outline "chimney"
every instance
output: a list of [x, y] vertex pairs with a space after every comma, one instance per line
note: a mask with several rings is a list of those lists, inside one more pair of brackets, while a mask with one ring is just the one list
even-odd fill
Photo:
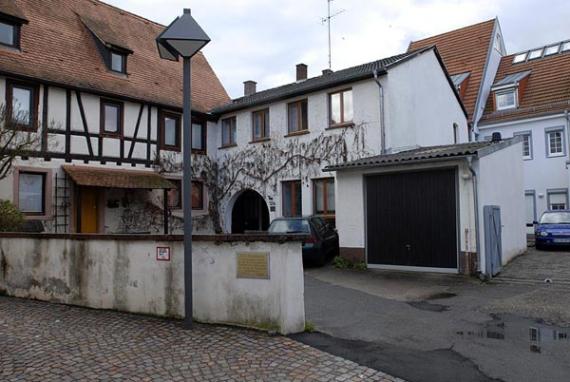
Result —
[[249, 80], [244, 82], [244, 96], [248, 96], [252, 95], [256, 93], [256, 87], [257, 83], [254, 81]]
[[330, 69], [324, 69], [323, 71], [322, 69], [322, 74], [325, 75], [331, 74], [334, 72]]
[[301, 63], [296, 65], [296, 81], [302, 81], [307, 79], [308, 73], [308, 66], [305, 64]]
[[494, 142], [500, 142], [502, 139], [501, 133], [499, 132], [494, 132], [493, 134], [492, 132], [492, 137], [491, 141]]

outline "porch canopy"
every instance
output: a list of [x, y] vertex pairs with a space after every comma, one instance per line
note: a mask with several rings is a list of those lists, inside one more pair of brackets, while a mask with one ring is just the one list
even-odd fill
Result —
[[118, 169], [113, 169], [85, 166], [63, 165], [63, 169], [77, 185], [83, 186], [96, 187], [126, 189], [163, 189], [165, 190], [177, 188], [174, 184], [159, 174], [149, 171], [141, 171]]

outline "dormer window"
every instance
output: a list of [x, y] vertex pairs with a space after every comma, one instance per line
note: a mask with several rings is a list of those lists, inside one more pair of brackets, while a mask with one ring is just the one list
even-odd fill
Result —
[[19, 25], [14, 24], [4, 21], [0, 21], [0, 44], [11, 47], [18, 48], [19, 46], [19, 29], [20, 29]]
[[517, 107], [517, 89], [506, 89], [508, 90], [498, 91], [495, 94], [496, 110], [503, 110], [515, 108]]
[[111, 51], [110, 58], [110, 67], [112, 71], [125, 74], [126, 72], [126, 68], [127, 56], [124, 54], [113, 51]]
[[106, 20], [93, 19], [88, 17], [83, 16], [81, 19], [83, 23], [93, 36], [97, 45], [99, 51], [108, 69], [109, 70], [114, 73], [127, 74], [127, 56], [134, 53], [129, 47], [125, 41], [121, 39], [121, 33], [106, 22]]

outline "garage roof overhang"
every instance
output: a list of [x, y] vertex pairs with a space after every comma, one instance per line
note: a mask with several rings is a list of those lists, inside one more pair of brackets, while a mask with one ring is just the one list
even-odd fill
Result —
[[63, 169], [77, 185], [83, 186], [126, 189], [175, 189], [175, 185], [159, 174], [147, 171], [136, 171], [117, 169], [111, 169], [83, 166], [65, 165]]
[[381, 155], [335, 165], [327, 166], [323, 171], [328, 172], [393, 166], [423, 163], [437, 162], [449, 160], [455, 160], [468, 157], [480, 157], [485, 156], [521, 141], [520, 137], [513, 138], [494, 142], [489, 141], [483, 142], [474, 142], [459, 144], [422, 147], [397, 153]]

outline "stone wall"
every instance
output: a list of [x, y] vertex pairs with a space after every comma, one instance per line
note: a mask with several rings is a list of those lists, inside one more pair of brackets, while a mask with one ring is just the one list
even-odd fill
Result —
[[[59, 235], [42, 235], [0, 234], [0, 292], [12, 296], [90, 307], [179, 318], [184, 317], [184, 266], [182, 236], [145, 236]], [[301, 237], [260, 235], [225, 235], [221, 236], [195, 236], [193, 248], [193, 318], [203, 322], [233, 324], [273, 329], [285, 334], [304, 331], [304, 294]], [[237, 253], [268, 253], [268, 279], [238, 278]], [[157, 248], [170, 248], [170, 261], [158, 260]]]

